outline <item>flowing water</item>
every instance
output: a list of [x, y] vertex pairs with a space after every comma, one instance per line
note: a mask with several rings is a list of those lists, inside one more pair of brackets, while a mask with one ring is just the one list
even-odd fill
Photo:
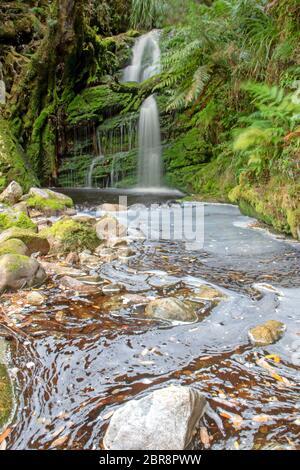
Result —
[[[75, 449], [99, 449], [112, 412], [120, 404], [171, 383], [192, 385], [202, 391], [220, 420], [205, 416], [202, 423], [211, 435], [211, 449], [300, 448], [299, 428], [300, 270], [300, 243], [278, 238], [250, 225], [254, 220], [241, 215], [237, 208], [229, 205], [205, 205], [204, 245], [190, 249], [180, 240], [143, 240], [138, 237], [146, 226], [150, 210], [136, 203], [128, 211], [129, 219], [135, 221], [135, 210], [140, 210], [139, 223], [130, 229], [136, 255], [129, 259], [103, 263], [93, 270], [100, 276], [100, 283], [117, 282], [122, 288], [121, 292], [102, 295], [86, 296], [72, 295], [58, 288], [59, 281], [51, 282], [45, 292], [48, 296], [47, 304], [40, 307], [26, 307], [23, 331], [26, 336], [23, 342], [13, 344], [12, 359], [19, 405], [8, 441], [10, 449], [46, 449], [50, 448]], [[198, 323], [178, 325], [143, 319], [144, 304], [151, 298], [169, 295], [189, 300], [197, 306]], [[268, 319], [284, 321], [288, 329], [282, 339], [271, 346], [255, 347], [250, 344], [247, 334], [248, 329]], [[204, 283], [215, 287], [226, 297], [219, 304], [209, 300], [200, 302], [196, 294]], [[179, 220], [188, 204], [164, 203], [153, 210], [163, 209], [164, 214], [172, 213], [174, 224]], [[80, 205], [82, 211], [92, 215], [96, 212], [92, 206]], [[197, 435], [194, 446], [201, 449], [201, 444]]]
[[[160, 188], [162, 184], [162, 160], [161, 137], [158, 106], [154, 95], [150, 95], [143, 103], [141, 107], [140, 113], [138, 134], [139, 138], [138, 182], [139, 188]], [[141, 82], [154, 76], [160, 72], [160, 53], [158, 31], [153, 31], [140, 37], [137, 41], [133, 49], [133, 53], [132, 64], [125, 69], [123, 79], [126, 82]]]

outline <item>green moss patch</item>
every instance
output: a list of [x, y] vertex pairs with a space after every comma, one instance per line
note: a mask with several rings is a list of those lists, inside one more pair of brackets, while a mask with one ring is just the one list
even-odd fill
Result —
[[2, 256], [8, 254], [16, 254], [25, 255], [29, 252], [26, 246], [21, 240], [17, 239], [10, 239], [0, 244], [0, 256]]
[[66, 252], [76, 251], [84, 249], [94, 250], [100, 243], [96, 233], [95, 229], [88, 224], [81, 223], [69, 218], [65, 218], [54, 223], [52, 227], [43, 231], [43, 235], [47, 236], [54, 241], [54, 245], [58, 244], [59, 248]]
[[35, 230], [36, 226], [32, 221], [25, 213], [21, 213], [14, 215], [15, 214], [0, 213], [0, 232], [4, 230], [8, 229], [12, 227], [15, 227], [23, 229], [28, 229]]
[[11, 382], [6, 368], [3, 364], [0, 364], [0, 427], [4, 425], [7, 420], [8, 420], [13, 408], [13, 394]]
[[64, 210], [64, 209], [73, 207], [73, 202], [71, 198], [66, 199], [52, 198], [51, 197], [47, 199], [36, 195], [28, 198], [26, 202], [28, 207], [32, 209], [35, 209], [43, 211], [59, 211]]

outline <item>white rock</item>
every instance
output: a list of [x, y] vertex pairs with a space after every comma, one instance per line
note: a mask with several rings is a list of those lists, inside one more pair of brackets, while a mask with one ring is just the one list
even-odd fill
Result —
[[206, 400], [198, 390], [187, 386], [170, 386], [153, 392], [138, 400], [131, 400], [116, 410], [112, 417], [104, 438], [104, 448], [110, 450], [183, 450], [187, 448], [192, 441], [193, 435], [206, 408]]

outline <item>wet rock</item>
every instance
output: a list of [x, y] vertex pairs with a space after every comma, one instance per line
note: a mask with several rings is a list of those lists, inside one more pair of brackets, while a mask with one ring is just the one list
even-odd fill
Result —
[[285, 324], [281, 322], [273, 320], [268, 320], [263, 324], [255, 327], [249, 330], [248, 334], [250, 339], [253, 344], [259, 346], [268, 345], [273, 343], [279, 340], [282, 336], [286, 329]]
[[29, 254], [38, 253], [38, 252], [42, 255], [48, 254], [50, 247], [48, 240], [43, 235], [35, 233], [28, 229], [21, 229], [14, 227], [4, 231], [0, 235], [0, 246], [4, 242], [13, 239], [19, 239], [27, 246]]
[[79, 269], [74, 268], [69, 266], [64, 266], [57, 263], [53, 263], [42, 261], [41, 262], [41, 263], [48, 275], [55, 275], [63, 277], [63, 276], [67, 276], [76, 277], [74, 278], [85, 276], [85, 272]]
[[67, 255], [66, 259], [66, 263], [70, 264], [71, 265], [75, 265], [79, 264], [80, 260], [79, 255], [75, 252], [71, 252]]
[[69, 209], [73, 209], [72, 210], [71, 214], [74, 215], [73, 207], [73, 203], [72, 199], [65, 195], [48, 189], [44, 189], [32, 187], [27, 195], [23, 196], [22, 200], [26, 201], [27, 205], [31, 210], [35, 211], [39, 211], [45, 214], [50, 215], [54, 215], [59, 213], [63, 213]]
[[21, 255], [8, 254], [0, 257], [0, 293], [7, 289], [15, 290], [27, 287], [32, 287], [41, 285], [46, 280], [47, 276], [43, 267], [39, 264], [37, 260]]
[[202, 394], [196, 389], [186, 386], [171, 386], [155, 391], [138, 400], [131, 400], [116, 410], [111, 419], [104, 438], [104, 448], [110, 450], [184, 450], [190, 445], [199, 422], [205, 411], [206, 407], [206, 401]]
[[119, 258], [118, 257], [117, 251], [111, 248], [102, 247], [102, 245], [98, 247], [97, 247], [95, 251], [96, 255], [100, 258], [102, 262], [111, 262]]
[[203, 285], [200, 289], [199, 291], [195, 292], [195, 297], [197, 297], [204, 300], [217, 300], [222, 299], [227, 297], [221, 292], [215, 288], [211, 286], [205, 285]]
[[94, 217], [87, 214], [77, 214], [72, 217], [72, 219], [78, 222], [86, 224], [94, 225], [97, 223], [97, 219]]
[[156, 299], [150, 302], [147, 306], [145, 310], [145, 316], [149, 318], [159, 319], [171, 321], [190, 322], [195, 322], [198, 318], [196, 313], [194, 309], [187, 303], [175, 298], [171, 297]]
[[7, 254], [16, 254], [23, 255], [27, 256], [29, 253], [29, 251], [27, 247], [21, 240], [12, 238], [1, 243], [0, 246], [0, 256]]
[[116, 238], [123, 237], [126, 235], [127, 231], [126, 227], [119, 223], [117, 219], [112, 216], [108, 215], [103, 217], [97, 222], [96, 227], [96, 231], [99, 239], [101, 240], [105, 239], [106, 240], [111, 238], [115, 239]]
[[32, 291], [27, 296], [27, 303], [34, 306], [40, 306], [44, 304], [46, 300], [45, 296], [38, 292]]
[[65, 276], [60, 279], [60, 285], [68, 289], [84, 294], [93, 294], [97, 293], [97, 287], [87, 284], [72, 277], [68, 276]]
[[112, 284], [114, 283], [110, 284], [109, 284], [102, 287], [102, 292], [105, 294], [113, 294], [121, 292], [122, 288], [123, 287], [118, 284]]
[[91, 252], [87, 251], [83, 251], [79, 256], [80, 262], [80, 264], [86, 266], [91, 267], [95, 267], [99, 265], [100, 264], [100, 260], [98, 256], [92, 255]]
[[9, 204], [14, 204], [18, 202], [22, 196], [23, 192], [22, 188], [18, 182], [12, 181], [7, 187], [0, 195], [0, 202], [6, 203]]

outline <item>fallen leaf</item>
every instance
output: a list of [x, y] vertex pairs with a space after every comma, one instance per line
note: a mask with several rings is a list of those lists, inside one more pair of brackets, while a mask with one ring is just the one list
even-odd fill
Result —
[[10, 433], [12, 429], [11, 428], [7, 428], [0, 436], [0, 445], [3, 442]]
[[234, 443], [234, 448], [237, 450], [241, 449], [240, 448], [239, 443], [240, 442], [236, 441]]
[[253, 421], [256, 422], [260, 423], [264, 423], [270, 420], [271, 418], [272, 420], [272, 417], [264, 414], [260, 414], [262, 415], [257, 415], [252, 418]]
[[235, 429], [239, 429], [241, 426], [243, 422], [243, 420], [242, 416], [233, 413], [229, 413], [223, 410], [223, 411], [220, 412], [220, 415], [231, 421]]
[[276, 363], [280, 363], [281, 360], [280, 357], [274, 354], [272, 354], [265, 356], [266, 359], [270, 359], [274, 361]]
[[204, 427], [200, 427], [200, 439], [205, 448], [206, 449], [210, 447], [210, 438], [206, 427], [202, 426]]
[[68, 438], [68, 435], [67, 435], [60, 437], [53, 441], [52, 446], [53, 447], [61, 446], [61, 445], [65, 443]]

